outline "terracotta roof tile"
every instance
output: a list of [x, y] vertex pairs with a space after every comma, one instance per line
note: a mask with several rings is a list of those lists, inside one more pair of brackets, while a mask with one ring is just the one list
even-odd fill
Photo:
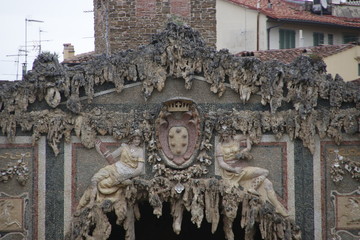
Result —
[[360, 85], [360, 78], [350, 81], [351, 82], [354, 84], [358, 85], [359, 87]]
[[[329, 15], [320, 15], [314, 14], [308, 11], [302, 10], [301, 9], [299, 4], [287, 2], [283, 0], [271, 0], [272, 7], [270, 9], [268, 6], [268, 0], [260, 0], [260, 6], [259, 11], [265, 15], [271, 18], [275, 19], [288, 21], [309, 22], [320, 24], [326, 24], [342, 26], [353, 27], [360, 28], [360, 18], [345, 18], [337, 17]], [[233, 3], [244, 6], [248, 8], [256, 10], [258, 0], [226, 0]]]
[[85, 53], [75, 55], [75, 56], [68, 59], [66, 59], [61, 63], [66, 64], [77, 64], [91, 60], [95, 55], [95, 52], [93, 51]]
[[[324, 58], [341, 52], [351, 48], [357, 46], [357, 44], [344, 44], [340, 45], [327, 45], [312, 47], [285, 49], [269, 50], [259, 51], [253, 52], [253, 55], [257, 57], [262, 61], [277, 60], [287, 64], [292, 62], [301, 55], [315, 55]], [[235, 55], [241, 56], [245, 56], [252, 55], [247, 52], [241, 52]]]

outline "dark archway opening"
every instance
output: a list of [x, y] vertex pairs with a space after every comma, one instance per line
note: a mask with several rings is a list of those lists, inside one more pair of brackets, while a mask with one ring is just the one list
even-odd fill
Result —
[[[201, 228], [197, 228], [197, 226], [191, 222], [191, 214], [185, 210], [182, 223], [182, 229], [180, 235], [174, 234], [172, 226], [173, 220], [170, 211], [170, 206], [168, 203], [164, 203], [163, 208], [163, 215], [158, 219], [153, 213], [153, 209], [149, 204], [144, 202], [139, 204], [141, 216], [140, 220], [135, 222], [136, 240], [146, 240], [150, 239], [163, 240], [175, 240], [196, 239], [219, 240], [224, 240], [225, 238], [222, 219], [220, 219], [217, 230], [213, 235], [211, 232], [211, 225], [204, 219], [202, 223]], [[116, 215], [113, 213], [107, 214], [112, 225], [112, 231], [109, 240], [114, 240], [125, 239], [125, 232], [122, 226], [116, 225]], [[233, 225], [233, 231], [236, 239], [244, 239], [245, 231], [240, 226], [241, 209], [239, 209], [238, 213]], [[257, 225], [254, 240], [261, 240], [261, 234]]]

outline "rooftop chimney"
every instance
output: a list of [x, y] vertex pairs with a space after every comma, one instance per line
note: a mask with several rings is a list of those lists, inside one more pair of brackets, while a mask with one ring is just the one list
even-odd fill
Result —
[[71, 43], [66, 43], [62, 45], [64, 46], [63, 54], [63, 59], [66, 60], [71, 58], [75, 56], [75, 52], [74, 47]]

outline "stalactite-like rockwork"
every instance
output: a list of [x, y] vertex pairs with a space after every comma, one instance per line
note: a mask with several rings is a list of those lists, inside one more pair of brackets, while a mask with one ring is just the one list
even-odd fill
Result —
[[184, 78], [186, 90], [192, 87], [193, 75], [203, 75], [210, 86], [211, 91], [221, 96], [226, 89], [225, 84], [228, 78], [231, 89], [239, 93], [240, 100], [247, 102], [252, 94], [260, 94], [262, 98], [262, 104], [270, 104], [272, 114], [285, 102], [291, 102], [294, 108], [304, 116], [317, 106], [318, 99], [329, 99], [330, 105], [334, 107], [339, 107], [344, 103], [351, 102], [360, 104], [359, 87], [351, 83], [344, 83], [340, 76], [333, 78], [325, 73], [325, 66], [323, 62], [303, 56], [288, 65], [277, 62], [262, 62], [255, 58], [243, 58], [234, 56], [223, 50], [218, 52], [211, 48], [205, 46], [198, 33], [190, 28], [170, 24], [163, 32], [153, 37], [152, 43], [135, 50], [124, 51], [107, 58], [105, 55], [95, 55], [92, 60], [73, 66], [63, 66], [59, 64], [56, 56], [48, 53], [41, 54], [35, 62], [33, 70], [27, 74], [22, 82], [4, 84], [0, 92], [0, 112], [26, 111], [29, 104], [33, 103], [35, 99], [42, 100], [45, 96], [50, 107], [55, 107], [62, 93], [67, 99], [62, 99], [62, 101], [78, 97], [80, 88], [84, 88], [90, 102], [94, 94], [94, 87], [105, 82], [111, 82], [115, 85], [117, 92], [121, 92], [126, 82], [137, 81], [143, 81], [143, 90], [145, 99], [149, 98], [154, 89], [162, 90], [168, 77]]
[[178, 234], [181, 232], [181, 224], [183, 211], [188, 211], [191, 215], [191, 221], [199, 228], [204, 218], [212, 225], [212, 233], [216, 231], [220, 219], [224, 220], [224, 231], [226, 239], [233, 240], [232, 224], [238, 213], [238, 208], [241, 207], [241, 222], [234, 224], [239, 225], [245, 230], [246, 239], [252, 239], [255, 229], [256, 223], [258, 223], [261, 232], [262, 238], [266, 240], [285, 239], [300, 239], [299, 235], [300, 231], [299, 229], [290, 218], [285, 218], [276, 213], [272, 205], [266, 202], [262, 202], [258, 197], [244, 192], [239, 188], [231, 186], [221, 180], [213, 178], [209, 179], [191, 179], [183, 183], [184, 190], [180, 192], [175, 191], [177, 183], [166, 178], [159, 177], [149, 180], [139, 179], [135, 179], [126, 188], [118, 190], [123, 192], [119, 198], [113, 202], [109, 200], [104, 200], [92, 206], [86, 206], [75, 213], [70, 229], [66, 237], [67, 240], [93, 239], [107, 239], [111, 231], [111, 227], [109, 221], [106, 216], [107, 213], [114, 212], [117, 216], [117, 220], [116, 224], [123, 226], [126, 232], [125, 237], [126, 240], [131, 240], [135, 239], [135, 220], [141, 218], [141, 212], [139, 212], [138, 203], [143, 202], [149, 202], [152, 207], [156, 216], [161, 217], [162, 213], [162, 205], [166, 202], [171, 203], [171, 213], [173, 217], [173, 231]]
[[[303, 56], [288, 65], [277, 62], [262, 62], [255, 58], [243, 58], [232, 55], [225, 50], [217, 52], [213, 49], [205, 46], [198, 33], [190, 28], [170, 23], [163, 32], [153, 36], [152, 42], [148, 45], [135, 50], [122, 51], [109, 57], [102, 55], [95, 55], [92, 60], [73, 66], [64, 66], [58, 63], [56, 56], [48, 53], [41, 54], [34, 63], [33, 70], [27, 74], [22, 82], [4, 83], [0, 91], [0, 116], [3, 120], [1, 124], [2, 131], [11, 139], [15, 136], [16, 125], [24, 125], [30, 121], [19, 118], [19, 116], [29, 116], [28, 105], [34, 103], [36, 99], [40, 101], [44, 99], [50, 108], [57, 108], [60, 102], [65, 102], [69, 111], [80, 116], [84, 115], [80, 98], [80, 88], [84, 88], [88, 101], [92, 101], [95, 91], [95, 87], [106, 82], [114, 83], [117, 92], [121, 92], [126, 83], [133, 81], [143, 81], [143, 91], [145, 99], [149, 98], [154, 90], [162, 91], [168, 78], [184, 78], [186, 90], [191, 88], [194, 75], [203, 75], [210, 86], [211, 91], [221, 96], [226, 89], [226, 82], [230, 82], [230, 88], [237, 92], [242, 102], [248, 101], [253, 94], [261, 94], [261, 104], [270, 105], [271, 113], [263, 113], [267, 116], [246, 126], [236, 123], [234, 127], [238, 130], [252, 134], [252, 141], [259, 142], [260, 128], [265, 132], [271, 131], [279, 137], [286, 132], [292, 138], [301, 138], [306, 146], [313, 151], [314, 147], [313, 137], [316, 133], [314, 123], [318, 129], [318, 133], [322, 136], [326, 135], [335, 139], [339, 144], [343, 130], [348, 134], [354, 134], [359, 131], [357, 127], [359, 123], [358, 111], [360, 103], [360, 87], [352, 83], [344, 83], [340, 76], [333, 78], [325, 73], [325, 66], [323, 62]], [[124, 126], [116, 126], [112, 129], [106, 126], [100, 121], [91, 124], [86, 119], [82, 119], [83, 127], [77, 133], [81, 132], [82, 141], [89, 147], [94, 146], [91, 142], [96, 135], [95, 128], [102, 135], [107, 132], [118, 138], [122, 138], [128, 134], [128, 129], [123, 132]], [[37, 126], [36, 134], [42, 134], [52, 132], [49, 137], [60, 139], [62, 135], [54, 132], [69, 131], [69, 127], [52, 129], [49, 117], [42, 120], [46, 126]], [[319, 99], [329, 100], [329, 105], [334, 109], [316, 110]], [[277, 111], [286, 101], [294, 106], [286, 113]], [[356, 109], [351, 110], [338, 110], [345, 103], [355, 103]], [[356, 114], [351, 120], [346, 113], [343, 117], [338, 116], [339, 111], [351, 111]], [[330, 111], [331, 118], [319, 116], [318, 111]], [[48, 141], [57, 153], [57, 140], [52, 139]], [[65, 126], [72, 125], [75, 115], [71, 115]], [[306, 126], [311, 131], [304, 133]], [[252, 115], [250, 119], [259, 119]], [[246, 115], [258, 114], [254, 112]]]
[[[304, 145], [314, 152], [315, 148], [315, 136], [318, 135], [322, 138], [327, 137], [334, 139], [339, 145], [345, 134], [353, 135], [359, 133], [360, 121], [360, 110], [354, 108], [342, 109], [333, 108], [331, 109], [313, 110], [304, 116], [295, 110], [279, 111], [274, 114], [266, 111], [239, 111], [235, 109], [231, 111], [221, 111], [209, 113], [205, 117], [203, 130], [204, 138], [200, 146], [200, 153], [197, 159], [205, 165], [209, 165], [211, 157], [207, 153], [212, 147], [210, 142], [213, 130], [216, 126], [225, 125], [250, 136], [252, 143], [259, 143], [263, 133], [273, 133], [278, 138], [287, 133], [291, 139], [297, 138], [302, 140]], [[92, 148], [96, 137], [108, 134], [119, 140], [127, 137], [133, 129], [139, 128], [147, 134], [149, 162], [155, 163], [159, 157], [154, 150], [155, 144], [151, 136], [154, 124], [153, 120], [146, 120], [147, 112], [137, 113], [140, 117], [136, 118], [134, 110], [127, 113], [110, 111], [98, 107], [89, 111], [83, 112], [79, 115], [65, 112], [59, 109], [27, 112], [20, 114], [0, 113], [0, 128], [10, 141], [15, 137], [16, 127], [20, 126], [23, 131], [32, 131], [33, 143], [37, 141], [41, 135], [47, 134], [48, 143], [57, 155], [59, 152], [58, 145], [62, 139], [69, 143], [71, 135], [75, 133], [86, 147]], [[193, 171], [196, 176], [206, 174], [199, 165], [199, 169]], [[157, 171], [162, 171], [160, 164]]]

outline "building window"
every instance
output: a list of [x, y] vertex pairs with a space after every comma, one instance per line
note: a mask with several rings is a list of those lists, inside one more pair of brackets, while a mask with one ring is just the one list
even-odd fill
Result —
[[280, 29], [279, 31], [280, 43], [280, 49], [296, 48], [295, 47], [295, 31], [293, 30]]
[[322, 33], [314, 32], [313, 35], [313, 45], [316, 46], [323, 45], [324, 43], [324, 34]]
[[354, 42], [358, 42], [359, 40], [358, 41], [358, 36], [357, 36], [353, 34], [344, 34], [343, 37], [343, 41], [344, 45], [346, 43]]
[[333, 34], [328, 34], [328, 43], [329, 45], [333, 45], [334, 44], [333, 39]]

